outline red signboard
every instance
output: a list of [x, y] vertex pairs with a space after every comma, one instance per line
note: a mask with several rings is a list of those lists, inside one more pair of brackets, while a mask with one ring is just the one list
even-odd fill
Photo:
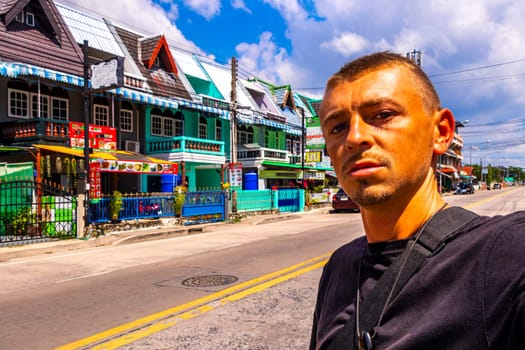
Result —
[[[89, 148], [108, 150], [117, 150], [116, 139], [116, 128], [112, 127], [100, 126], [90, 124], [88, 133], [89, 143]], [[69, 122], [70, 134], [70, 143], [72, 147], [84, 148], [85, 136], [84, 129], [84, 123], [76, 122]]]

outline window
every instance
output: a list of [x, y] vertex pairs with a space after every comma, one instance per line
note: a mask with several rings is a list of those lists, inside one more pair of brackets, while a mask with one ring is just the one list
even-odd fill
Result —
[[35, 17], [33, 13], [29, 12], [27, 12], [26, 15], [26, 24], [29, 26], [34, 27], [35, 25]]
[[120, 114], [120, 127], [121, 131], [126, 132], [132, 132], [133, 130], [133, 111], [128, 109], [121, 109]]
[[164, 128], [163, 129], [163, 136], [170, 137], [174, 136], [176, 134], [175, 133], [174, 129], [175, 123], [174, 119], [165, 117], [163, 119]]
[[269, 142], [269, 132], [267, 131], [265, 131], [264, 140], [264, 146], [269, 148], [270, 147]]
[[151, 134], [155, 136], [161, 136], [168, 137], [179, 136], [178, 131], [183, 130], [180, 126], [182, 123], [182, 121], [172, 117], [168, 117], [157, 115], [151, 114]]
[[217, 119], [216, 121], [215, 138], [216, 141], [221, 141], [222, 139], [222, 126], [221, 121]]
[[49, 96], [40, 94], [40, 104], [38, 102], [38, 97], [39, 95], [36, 93], [32, 93], [31, 96], [31, 102], [32, 100], [31, 109], [31, 116], [34, 118], [43, 118], [48, 119], [49, 117]]
[[94, 104], [94, 122], [96, 125], [103, 126], [109, 126], [109, 107], [104, 105]]
[[156, 115], [151, 115], [151, 134], [155, 136], [163, 136], [162, 129], [162, 121], [163, 117]]
[[207, 123], [206, 118], [202, 117], [199, 118], [198, 133], [198, 137], [201, 139], [206, 139], [207, 137]]
[[21, 11], [16, 15], [16, 21], [22, 23], [24, 23], [24, 13], [25, 12]]
[[179, 111], [175, 113], [175, 136], [183, 136], [184, 132], [184, 117], [183, 113]]
[[301, 154], [301, 141], [299, 140], [294, 140], [293, 144], [294, 148], [294, 154]]
[[254, 138], [253, 135], [253, 128], [251, 127], [246, 128], [245, 126], [241, 126], [238, 131], [237, 136], [237, 141], [239, 145], [243, 145], [248, 143], [253, 143]]
[[288, 138], [286, 140], [286, 150], [291, 153], [293, 153], [292, 142], [292, 140]]
[[51, 118], [57, 120], [61, 120], [66, 121], [68, 120], [69, 110], [69, 100], [65, 98], [55, 97], [51, 97]]
[[20, 90], [12, 89], [8, 89], [8, 117], [25, 118], [29, 118], [29, 92]]
[[275, 147], [276, 149], [280, 149], [280, 136], [278, 132], [275, 135]]

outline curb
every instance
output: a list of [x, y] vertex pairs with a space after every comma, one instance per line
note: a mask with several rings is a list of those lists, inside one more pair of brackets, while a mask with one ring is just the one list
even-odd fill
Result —
[[210, 227], [232, 224], [261, 225], [281, 221], [299, 219], [306, 214], [311, 214], [323, 211], [328, 211], [328, 208], [317, 208], [312, 210], [303, 212], [272, 215], [254, 220], [255, 218], [246, 218], [238, 222], [221, 222], [200, 224], [183, 227], [164, 227], [160, 226], [128, 231], [119, 231], [87, 240], [80, 239], [55, 241], [0, 247], [0, 262], [5, 262], [13, 259], [71, 251], [104, 246], [116, 246], [154, 240], [179, 237], [194, 234], [203, 233], [208, 231]]

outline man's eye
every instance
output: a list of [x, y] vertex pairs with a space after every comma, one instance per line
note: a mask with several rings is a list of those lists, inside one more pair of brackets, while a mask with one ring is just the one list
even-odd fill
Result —
[[394, 114], [390, 111], [384, 111], [377, 113], [374, 117], [374, 119], [379, 120], [385, 120], [390, 118]]
[[330, 130], [330, 134], [338, 134], [346, 130], [347, 126], [345, 123], [341, 123], [336, 125]]

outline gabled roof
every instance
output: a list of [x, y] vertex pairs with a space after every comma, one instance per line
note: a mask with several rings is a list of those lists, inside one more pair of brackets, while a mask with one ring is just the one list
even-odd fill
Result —
[[[52, 0], [5, 0], [0, 2], [0, 57], [5, 61], [29, 64], [44, 68], [53, 69], [59, 68], [61, 72], [81, 76], [83, 75], [83, 55], [80, 49]], [[36, 17], [35, 26], [17, 21], [16, 16], [22, 11], [31, 12]]]
[[153, 37], [147, 38], [143, 38], [139, 39], [140, 51], [140, 57], [144, 65], [149, 69], [153, 67], [157, 59], [161, 60], [166, 71], [171, 73], [178, 74], [176, 66], [168, 45], [168, 44], [164, 35], [158, 35]]
[[[3, 9], [6, 12], [0, 12], [0, 14], [4, 14], [4, 25], [7, 27], [16, 17], [32, 0], [23, 0], [19, 1], [5, 1], [9, 4]], [[60, 43], [61, 40], [61, 31], [55, 18], [53, 15], [52, 11], [49, 7], [48, 1], [42, 0], [33, 0], [39, 3], [44, 13], [47, 20], [53, 31], [56, 38]]]
[[294, 98], [293, 100], [292, 90], [290, 85], [275, 85], [263, 80], [255, 77], [249, 79], [248, 81], [257, 82], [263, 85], [275, 100], [277, 104], [281, 105], [281, 108], [288, 107], [292, 109], [296, 109]]
[[[129, 55], [129, 58], [133, 60], [140, 71], [140, 74], [146, 79], [147, 85], [144, 90], [155, 95], [173, 98], [180, 98], [188, 100], [192, 100], [191, 95], [187, 88], [183, 78], [177, 75], [178, 69], [175, 61], [174, 61], [163, 35], [152, 38], [147, 36], [147, 38], [140, 34], [126, 29], [120, 26], [113, 24], [113, 28], [117, 37], [116, 39], [122, 44]], [[154, 64], [157, 57], [162, 61], [161, 67], [156, 67]]]

